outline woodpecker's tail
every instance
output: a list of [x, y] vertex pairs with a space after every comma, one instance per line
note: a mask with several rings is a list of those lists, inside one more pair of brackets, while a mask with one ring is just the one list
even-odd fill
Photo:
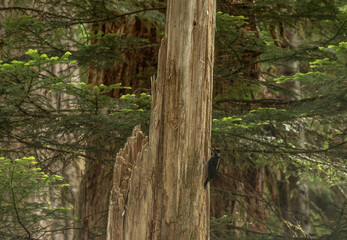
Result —
[[210, 181], [209, 177], [207, 177], [204, 183], [204, 188], [206, 188], [209, 181]]

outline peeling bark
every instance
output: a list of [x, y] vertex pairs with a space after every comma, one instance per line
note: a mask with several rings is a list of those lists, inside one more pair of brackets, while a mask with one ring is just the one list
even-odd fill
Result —
[[[141, 178], [145, 182], [147, 178], [139, 172], [139, 167], [142, 168], [147, 166], [140, 165], [144, 162], [137, 162], [138, 157], [138, 153], [140, 153], [145, 145], [148, 141], [148, 139], [141, 131], [140, 126], [136, 126], [133, 131], [132, 136], [128, 138], [124, 148], [121, 149], [117, 155], [113, 173], [113, 187], [111, 192], [108, 219], [107, 236], [107, 240], [118, 240], [123, 239], [125, 223], [124, 218], [125, 217], [126, 205], [128, 201], [129, 185], [130, 178], [132, 175], [131, 182], [135, 182], [140, 183]], [[135, 189], [133, 185], [131, 191], [136, 191], [139, 189]], [[131, 214], [128, 210], [127, 215]], [[146, 170], [142, 173], [146, 174]]]
[[[209, 205], [208, 193], [203, 186], [203, 182], [206, 172], [205, 168], [208, 157], [208, 148], [210, 141], [212, 111], [212, 77], [214, 46], [215, 16], [215, 0], [197, 0], [193, 1], [177, 0], [169, 0], [167, 5], [166, 32], [160, 48], [159, 57], [158, 76], [156, 80], [152, 79], [152, 103], [149, 141], [138, 156], [134, 165], [129, 183], [128, 195], [123, 220], [123, 239], [135, 240], [140, 239], [163, 239], [167, 240], [186, 239], [209, 239], [208, 219]], [[120, 228], [115, 225], [109, 225], [109, 230]], [[109, 233], [110, 238], [116, 236]]]

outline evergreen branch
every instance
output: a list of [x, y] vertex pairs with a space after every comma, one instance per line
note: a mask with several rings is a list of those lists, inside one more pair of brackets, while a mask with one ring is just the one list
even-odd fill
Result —
[[311, 162], [315, 164], [317, 164], [324, 165], [329, 167], [333, 167], [342, 171], [343, 172], [347, 173], [347, 167], [342, 165], [337, 164], [332, 162], [324, 162], [320, 161], [305, 157], [303, 157], [306, 161]]
[[224, 103], [235, 103], [254, 104], [260, 104], [268, 106], [284, 105], [285, 106], [295, 105], [303, 103], [315, 101], [319, 99], [323, 99], [325, 97], [323, 96], [320, 96], [316, 97], [308, 98], [297, 100], [290, 100], [284, 101], [286, 100], [272, 99], [262, 99], [256, 100], [236, 99], [224, 99], [218, 100], [214, 102], [215, 104]]
[[77, 18], [71, 17], [67, 15], [60, 15], [52, 13], [37, 9], [33, 8], [21, 7], [2, 7], [4, 8], [0, 8], [0, 11], [9, 11], [18, 10], [23, 12], [28, 11], [35, 12], [39, 14], [50, 16], [56, 18], [60, 18], [67, 19], [72, 21], [69, 25], [71, 26], [79, 24], [86, 24], [95, 23], [113, 20], [119, 18], [131, 15], [137, 14], [148, 11], [152, 11], [165, 10], [166, 8], [167, 7], [162, 7], [146, 8], [139, 10], [134, 11], [121, 14], [101, 19], [93, 19]]
[[[276, 239], [285, 239], [283, 240], [289, 239], [287, 236], [275, 234], [273, 233], [268, 233], [257, 231], [252, 230], [244, 227], [239, 227], [235, 225], [231, 224], [227, 224], [230, 228], [242, 231], [244, 232], [253, 234], [258, 235], [273, 237], [276, 237]], [[290, 237], [290, 239], [294, 240], [305, 240], [310, 239], [312, 238], [306, 237]]]
[[77, 22], [72, 22], [71, 25], [81, 24], [85, 24], [96, 23], [101, 22], [114, 20], [118, 18], [123, 17], [140, 13], [148, 11], [153, 11], [164, 10], [167, 8], [165, 7], [157, 7], [155, 8], [151, 8], [138, 10], [121, 14], [113, 16], [114, 17], [109, 17], [102, 19], [89, 20], [81, 19], [72, 19]]
[[347, 22], [347, 21], [344, 21], [342, 24], [342, 25], [334, 35], [335, 36], [333, 36], [328, 40], [325, 42], [325, 45], [329, 44], [329, 43], [337, 37], [343, 29], [345, 25]]
[[[23, 7], [2, 7], [1, 6], [0, 11], [11, 11], [18, 10], [22, 12], [28, 11], [33, 12], [39, 13], [40, 14], [51, 15], [56, 17], [59, 16], [59, 15], [52, 13], [37, 9], [33, 8]], [[59, 17], [64, 17], [69, 18], [68, 16], [61, 16]]]
[[[313, 150], [307, 149], [293, 149], [288, 147], [288, 149], [292, 149], [290, 150], [280, 150], [276, 151], [268, 150], [253, 150], [248, 148], [243, 151], [246, 152], [264, 153], [277, 154], [315, 154], [326, 153], [333, 149], [343, 145], [347, 143], [347, 142], [343, 142], [326, 149]], [[260, 144], [265, 145], [269, 145], [273, 147], [274, 148], [281, 148], [280, 146], [276, 146], [265, 142], [257, 142]], [[341, 167], [346, 169], [345, 171], [347, 172], [347, 167], [343, 166], [335, 166], [340, 168]], [[245, 138], [243, 139], [249, 140], [254, 142], [254, 140], [249, 139], [242, 137], [239, 138]]]
[[[58, 143], [53, 144], [51, 143], [53, 145], [46, 144], [48, 145], [43, 145], [43, 144], [38, 147], [35, 144], [35, 142], [33, 143], [28, 140], [25, 139], [20, 136], [17, 136], [13, 134], [9, 134], [9, 138], [10, 137], [21, 143], [27, 147], [31, 147], [35, 149], [39, 149], [49, 151], [56, 152], [64, 154], [72, 154], [76, 156], [85, 158], [86, 159], [94, 161], [98, 161], [99, 159], [100, 158], [89, 156], [91, 155], [84, 154], [80, 151], [75, 151], [67, 149], [63, 149], [64, 146]], [[80, 149], [84, 150], [86, 149], [80, 148]], [[77, 144], [78, 145], [76, 141], [75, 144]]]
[[[347, 141], [343, 141], [334, 145], [333, 145], [326, 149], [318, 149], [314, 150], [310, 149], [302, 149], [304, 148], [298, 149], [294, 149], [290, 147], [279, 146], [272, 144], [268, 142], [250, 138], [248, 137], [235, 134], [231, 134], [231, 137], [232, 136], [244, 139], [251, 142], [267, 147], [275, 150], [259, 150], [246, 148], [245, 152], [251, 152], [269, 154], [318, 154], [331, 152], [331, 151], [344, 145], [347, 144]], [[332, 167], [339, 168], [337, 169], [342, 169], [342, 171], [347, 172], [347, 167], [333, 162], [323, 162], [315, 160], [308, 158], [304, 158], [308, 161], [318, 164], [326, 165]], [[242, 151], [241, 148], [240, 151]]]
[[28, 239], [31, 239], [31, 234], [30, 232], [25, 226], [22, 222], [19, 216], [19, 213], [17, 207], [15, 196], [13, 189], [13, 179], [14, 169], [12, 169], [11, 176], [11, 185], [10, 189], [13, 202], [13, 205], [15, 212], [17, 220], [21, 227], [24, 229], [28, 236]]

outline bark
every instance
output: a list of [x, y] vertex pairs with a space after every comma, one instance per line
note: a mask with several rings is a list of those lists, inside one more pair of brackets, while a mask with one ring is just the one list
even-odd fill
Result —
[[[128, 138], [124, 148], [121, 149], [117, 155], [113, 175], [113, 187], [111, 192], [109, 209], [107, 233], [107, 240], [119, 240], [123, 239], [124, 233], [124, 218], [126, 209], [126, 205], [128, 201], [129, 187], [130, 176], [132, 183], [136, 180], [139, 184], [140, 177], [145, 180], [150, 176], [144, 176], [144, 174], [152, 172], [150, 171], [142, 171], [143, 175], [139, 171], [139, 167], [143, 169], [147, 166], [135, 160], [138, 159], [138, 153], [140, 153], [145, 145], [148, 141], [148, 139], [141, 131], [140, 126], [136, 126], [133, 131], [132, 136]], [[136, 219], [140, 220], [141, 216]]]
[[[97, 157], [101, 159], [106, 159], [109, 161], [97, 162], [88, 159], [85, 165], [85, 174], [83, 177], [81, 185], [78, 205], [81, 231], [77, 233], [77, 239], [105, 239], [106, 234], [109, 193], [112, 187], [112, 182], [114, 157], [103, 154], [98, 156], [92, 153], [92, 157]], [[98, 85], [102, 84], [109, 85], [121, 82], [123, 86], [131, 86], [132, 90], [124, 90], [116, 89], [110, 93], [111, 96], [117, 98], [123, 94], [146, 91], [150, 86], [150, 82], [149, 78], [145, 73], [152, 74], [157, 63], [158, 47], [149, 47], [145, 49], [134, 49], [124, 53], [123, 57], [127, 61], [118, 63], [113, 68], [107, 69], [100, 69], [90, 66], [88, 70], [88, 82], [94, 85]], [[129, 18], [123, 18], [118, 22], [110, 21], [94, 26], [92, 30], [96, 33], [101, 32], [105, 34], [113, 33], [124, 34], [123, 38], [147, 38], [153, 46], [158, 42], [155, 27], [147, 22], [141, 21], [136, 17]], [[90, 139], [89, 145], [96, 148], [101, 144], [107, 144], [104, 140]], [[120, 143], [115, 146], [105, 146], [117, 152], [121, 143]], [[138, 73], [142, 73], [141, 77], [136, 77]], [[98, 43], [95, 39], [92, 44]]]
[[[281, 190], [282, 209], [283, 217], [294, 222], [294, 224], [299, 224], [304, 232], [298, 234], [310, 233], [310, 212], [308, 190], [307, 184], [304, 180], [298, 184], [300, 178], [292, 176], [288, 180], [282, 175], [282, 181], [278, 183]], [[300, 40], [296, 29], [289, 27], [282, 23], [281, 25], [280, 23], [282, 35], [279, 36], [275, 34], [272, 36], [277, 36], [281, 41], [279, 47], [292, 49], [296, 49]], [[277, 71], [278, 75], [290, 76], [299, 72], [299, 61], [289, 60], [287, 61], [283, 61]], [[287, 82], [285, 87], [295, 94], [291, 96], [281, 96], [282, 99], [287, 100], [300, 99], [301, 92], [300, 91], [300, 84], [298, 81], [294, 81], [288, 84]], [[305, 137], [304, 128], [301, 126], [298, 142], [301, 148], [305, 149]], [[288, 170], [295, 169], [295, 166], [290, 165]], [[287, 232], [296, 231], [294, 228]], [[296, 122], [300, 125], [300, 119]]]
[[80, 231], [76, 232], [77, 236], [77, 239], [105, 239], [105, 231], [107, 223], [107, 210], [110, 188], [112, 181], [112, 166], [91, 161], [86, 164], [86, 169], [80, 185], [79, 200], [76, 207], [79, 214], [80, 224]]
[[[209, 239], [208, 219], [209, 205], [208, 191], [204, 190], [203, 183], [206, 172], [205, 168], [208, 157], [208, 147], [210, 143], [212, 95], [212, 78], [214, 43], [215, 17], [215, 0], [197, 0], [193, 1], [177, 0], [169, 0], [167, 5], [166, 32], [160, 48], [159, 57], [158, 76], [156, 80], [152, 80], [152, 103], [149, 142], [139, 154], [132, 170], [124, 216], [124, 222], [123, 239], [135, 240], [140, 239]], [[121, 227], [117, 225], [109, 226], [109, 231]], [[113, 235], [109, 234], [109, 239], [116, 239]], [[119, 216], [120, 213], [113, 213]]]
[[[129, 19], [124, 17], [120, 22], [107, 22], [98, 26], [93, 26], [93, 31], [96, 33], [102, 32], [106, 35], [112, 33], [123, 34], [122, 38], [146, 38], [152, 46], [144, 48], [133, 48], [122, 54], [122, 57], [126, 60], [118, 62], [113, 68], [98, 69], [93, 66], [89, 66], [88, 74], [89, 82], [98, 85], [102, 84], [109, 85], [116, 83], [122, 83], [122, 86], [128, 86], [132, 89], [114, 89], [110, 94], [110, 96], [117, 98], [124, 94], [130, 94], [134, 93], [148, 92], [150, 88], [150, 77], [154, 75], [156, 70], [158, 59], [158, 53], [159, 47], [155, 46], [159, 44], [160, 40], [157, 34], [158, 29], [149, 21], [144, 21], [135, 16]], [[97, 43], [97, 40], [93, 40], [92, 44]]]
[[172, 0], [167, 3], [166, 33], [162, 43], [159, 55], [158, 77], [156, 82], [152, 83], [153, 102], [150, 129], [149, 158], [155, 160], [156, 169], [154, 179], [155, 187], [154, 192], [153, 221], [149, 224], [153, 226], [152, 239], [208, 239], [208, 196], [202, 185], [204, 176], [204, 163], [208, 157], [208, 147], [210, 142], [212, 95], [212, 77], [214, 46], [215, 1], [197, 0], [192, 2]]

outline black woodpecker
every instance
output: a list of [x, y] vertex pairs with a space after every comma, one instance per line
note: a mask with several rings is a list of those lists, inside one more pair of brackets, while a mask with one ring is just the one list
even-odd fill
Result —
[[204, 184], [205, 189], [209, 181], [213, 179], [213, 178], [217, 173], [220, 163], [221, 158], [220, 160], [221, 150], [218, 148], [214, 148], [210, 147], [211, 151], [212, 149], [212, 154], [213, 154], [211, 158], [209, 159], [208, 164], [208, 176], [206, 179], [204, 183]]

